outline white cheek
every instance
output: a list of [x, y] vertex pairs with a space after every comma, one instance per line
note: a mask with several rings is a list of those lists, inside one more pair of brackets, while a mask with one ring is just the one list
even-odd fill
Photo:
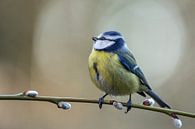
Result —
[[96, 49], [103, 49], [108, 47], [114, 44], [116, 42], [112, 41], [102, 40], [98, 40], [95, 42], [93, 47]]

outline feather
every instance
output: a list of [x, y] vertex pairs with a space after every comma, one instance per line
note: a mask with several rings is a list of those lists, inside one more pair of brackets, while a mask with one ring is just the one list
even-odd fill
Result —
[[137, 76], [140, 80], [140, 82], [144, 85], [149, 89], [151, 90], [151, 88], [146, 80], [146, 79], [143, 73], [137, 64], [135, 59], [131, 52], [127, 49], [125, 50], [127, 51], [122, 50], [124, 51], [116, 51], [117, 56], [118, 55], [120, 63], [124, 66], [125, 69], [131, 72]]

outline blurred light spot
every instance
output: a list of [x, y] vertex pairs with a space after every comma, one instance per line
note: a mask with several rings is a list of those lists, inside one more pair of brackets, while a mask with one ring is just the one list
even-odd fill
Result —
[[[136, 58], [138, 63], [143, 70], [149, 82], [155, 87], [159, 86], [171, 76], [175, 69], [180, 59], [182, 52], [182, 48], [184, 48], [186, 33], [184, 24], [182, 18], [176, 5], [171, 6], [171, 5], [168, 6], [162, 3], [159, 3], [155, 1], [139, 1], [130, 3], [116, 12], [111, 15], [105, 11], [105, 13], [102, 17], [97, 27], [97, 31], [100, 32], [110, 30], [116, 30], [121, 32], [124, 36], [129, 47], [133, 52]], [[108, 8], [108, 12], [112, 12], [109, 10]], [[112, 7], [109, 8], [112, 9]]]

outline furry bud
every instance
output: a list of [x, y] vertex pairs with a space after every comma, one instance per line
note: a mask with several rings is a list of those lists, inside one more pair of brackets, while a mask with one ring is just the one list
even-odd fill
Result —
[[116, 109], [121, 110], [123, 109], [123, 107], [122, 103], [115, 101], [114, 100], [113, 105]]
[[181, 120], [176, 118], [172, 118], [174, 126], [177, 128], [181, 128], [182, 126], [182, 121]]
[[59, 107], [57, 108], [61, 108], [66, 110], [71, 109], [71, 104], [63, 101], [59, 102], [58, 102], [57, 106]]
[[155, 102], [153, 98], [149, 98], [151, 99], [146, 99], [143, 101], [143, 105], [148, 106], [152, 106], [156, 103]]
[[29, 97], [34, 97], [38, 96], [38, 92], [34, 90], [28, 90], [24, 92], [23, 93], [23, 94]]

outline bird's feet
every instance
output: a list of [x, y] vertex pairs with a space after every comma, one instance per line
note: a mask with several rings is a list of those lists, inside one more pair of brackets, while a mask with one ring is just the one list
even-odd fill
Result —
[[99, 99], [99, 103], [98, 101], [99, 107], [101, 109], [104, 102], [104, 98], [102, 97], [100, 98]]
[[124, 113], [128, 113], [131, 109], [132, 107], [132, 103], [130, 98], [127, 103], [127, 111]]
[[99, 105], [100, 110], [101, 109], [104, 102], [104, 98], [109, 94], [106, 94], [100, 98], [99, 99], [98, 103]]

